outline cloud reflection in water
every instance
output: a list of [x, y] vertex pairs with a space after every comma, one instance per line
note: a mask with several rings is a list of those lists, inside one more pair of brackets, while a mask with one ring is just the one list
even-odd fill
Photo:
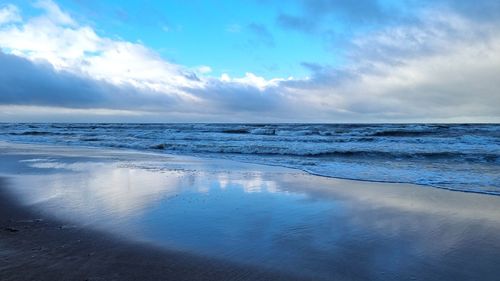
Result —
[[180, 161], [176, 164], [143, 160], [111, 161], [81, 158], [72, 160], [62, 157], [54, 157], [48, 161], [40, 159], [22, 162], [35, 170], [47, 170], [51, 173], [35, 173], [14, 178], [15, 190], [25, 204], [31, 204], [59, 218], [75, 224], [83, 224], [141, 241], [151, 242], [160, 246], [233, 261], [288, 271], [318, 279], [345, 278], [367, 280], [409, 278], [416, 274], [424, 278], [439, 275], [444, 279], [479, 276], [486, 280], [495, 273], [492, 269], [500, 256], [500, 239], [497, 234], [500, 229], [499, 200], [496, 196], [468, 194], [411, 186], [352, 182], [321, 178], [286, 169], [273, 169], [255, 165], [228, 167], [215, 160], [186, 165]]

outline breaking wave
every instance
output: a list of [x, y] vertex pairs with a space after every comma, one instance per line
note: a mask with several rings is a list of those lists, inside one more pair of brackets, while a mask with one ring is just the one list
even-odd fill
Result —
[[364, 180], [413, 183], [466, 191], [500, 194], [500, 125], [496, 124], [276, 124], [71, 124], [23, 124], [5, 123], [0, 125], [0, 138], [7, 141], [105, 147], [128, 148], [140, 150], [150, 150], [172, 154], [180, 154], [231, 159], [248, 162], [286, 166], [301, 169], [317, 175]]

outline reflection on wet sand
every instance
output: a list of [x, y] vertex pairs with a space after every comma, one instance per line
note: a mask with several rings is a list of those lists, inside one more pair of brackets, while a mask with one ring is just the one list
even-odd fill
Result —
[[180, 160], [170, 161], [165, 157], [136, 157], [130, 154], [104, 158], [85, 156], [66, 155], [63, 150], [48, 157], [30, 154], [17, 154], [17, 165], [23, 165], [23, 175], [10, 175], [14, 192], [24, 204], [33, 206], [66, 221], [108, 231], [114, 234], [152, 243], [159, 246], [285, 271], [315, 279], [336, 280], [403, 280], [412, 278], [450, 280], [493, 280], [500, 274], [497, 264], [500, 259], [500, 197], [463, 193], [406, 185], [378, 184], [321, 178], [293, 170], [212, 160], [202, 161]]

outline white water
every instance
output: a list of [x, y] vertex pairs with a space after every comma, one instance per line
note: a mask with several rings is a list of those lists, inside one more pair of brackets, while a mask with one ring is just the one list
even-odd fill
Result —
[[61, 144], [85, 146], [128, 148], [140, 150], [153, 150], [168, 153], [232, 159], [241, 161], [298, 168], [317, 175], [372, 181], [403, 182], [433, 186], [456, 190], [496, 194], [500, 194], [500, 125], [391, 124], [369, 125], [345, 124], [0, 124], [0, 139], [15, 142]]

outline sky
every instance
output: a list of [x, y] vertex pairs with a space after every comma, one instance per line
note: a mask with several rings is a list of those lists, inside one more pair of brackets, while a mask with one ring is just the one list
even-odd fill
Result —
[[329, 123], [362, 122], [500, 122], [500, 1], [492, 0], [292, 0], [288, 1], [268, 0], [191, 0], [100, 1], [96, 0], [1, 0], [0, 5], [0, 122], [324, 122]]

